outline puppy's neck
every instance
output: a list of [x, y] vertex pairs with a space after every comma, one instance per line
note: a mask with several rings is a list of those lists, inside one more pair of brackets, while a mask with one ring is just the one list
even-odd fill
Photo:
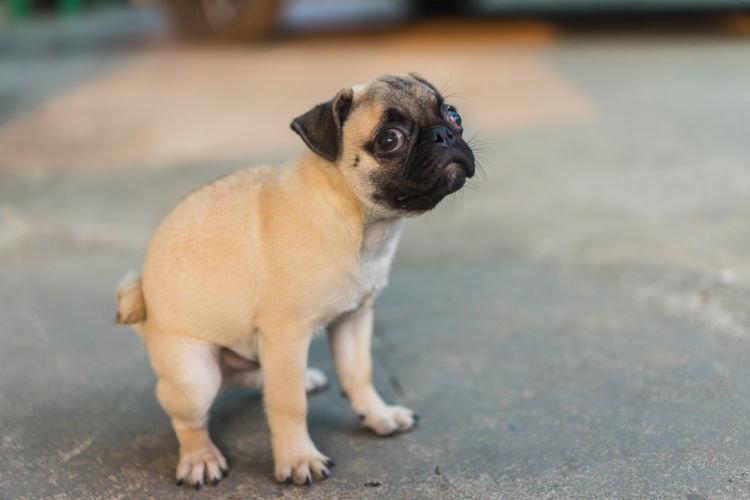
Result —
[[[317, 190], [315, 194], [324, 198], [329, 205], [336, 206], [336, 212], [341, 218], [339, 224], [346, 225], [354, 230], [353, 235], [357, 232], [355, 228], [361, 227], [361, 239], [359, 249], [359, 260], [376, 260], [380, 257], [388, 255], [392, 256], [399, 239], [404, 223], [404, 218], [400, 216], [387, 215], [381, 214], [358, 199], [337, 165], [321, 158], [306, 150], [299, 158], [294, 171], [306, 178], [306, 182], [298, 184], [302, 189], [306, 189], [308, 197], [310, 186], [316, 186]], [[317, 178], [316, 182], [310, 182], [311, 178]]]
[[404, 219], [401, 217], [383, 218], [369, 221], [366, 221], [363, 227], [362, 240], [359, 255], [360, 259], [369, 260], [373, 260], [385, 255], [391, 255], [395, 252], [395, 248], [398, 243], [404, 224]]
[[294, 197], [305, 199], [313, 204], [328, 205], [341, 218], [339, 222], [350, 227], [356, 232], [355, 228], [359, 228], [363, 224], [364, 215], [361, 203], [358, 199], [341, 172], [337, 165], [322, 158], [309, 151], [304, 151], [291, 165], [287, 172], [286, 178], [284, 182], [287, 191], [295, 191]]

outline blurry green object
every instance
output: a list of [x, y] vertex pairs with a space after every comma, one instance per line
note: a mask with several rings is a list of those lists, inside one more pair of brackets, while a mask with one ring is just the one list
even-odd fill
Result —
[[8, 14], [10, 19], [15, 20], [19, 20], [23, 19], [27, 17], [30, 11], [31, 5], [31, 0], [10, 0], [8, 8]]
[[8, 0], [6, 13], [8, 18], [13, 21], [17, 21], [24, 20], [35, 14], [48, 12], [52, 11], [63, 16], [71, 16], [79, 14], [85, 10], [98, 7], [121, 3], [125, 3], [124, 0]]
[[57, 7], [59, 12], [64, 15], [72, 15], [78, 12], [82, 9], [83, 5], [83, 0], [57, 0]]

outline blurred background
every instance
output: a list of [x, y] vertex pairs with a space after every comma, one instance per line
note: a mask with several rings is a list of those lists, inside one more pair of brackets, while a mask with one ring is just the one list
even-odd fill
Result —
[[[213, 491], [196, 493], [172, 485], [178, 445], [153, 393], [155, 382], [143, 344], [131, 330], [114, 326], [113, 286], [128, 269], [140, 267], [150, 237], [171, 206], [194, 187], [246, 165], [285, 162], [304, 148], [289, 126], [292, 119], [344, 87], [387, 73], [416, 71], [435, 84], [459, 110], [482, 168], [475, 179], [431, 213], [408, 222], [387, 289], [377, 303], [374, 351], [376, 384], [388, 400], [414, 408], [424, 420], [418, 431], [386, 441], [365, 433], [334, 386], [309, 400], [312, 439], [339, 464], [331, 478], [303, 493], [311, 498], [748, 498], [750, 492], [750, 188], [750, 2], [737, 0], [383, 0], [139, 0], [5, 0], [0, 9], [0, 496], [11, 498], [73, 497], [296, 496], [304, 492], [275, 485], [261, 395], [243, 392], [225, 394], [214, 408], [212, 433], [232, 465], [232, 474]], [[310, 361], [334, 379], [324, 339], [313, 343]]]

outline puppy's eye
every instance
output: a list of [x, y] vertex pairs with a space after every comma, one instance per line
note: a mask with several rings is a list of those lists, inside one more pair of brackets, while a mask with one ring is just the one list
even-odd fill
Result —
[[391, 152], [400, 149], [404, 143], [404, 134], [400, 130], [393, 128], [384, 130], [378, 137], [376, 142], [382, 151]]
[[462, 122], [461, 118], [459, 114], [456, 110], [452, 108], [448, 108], [446, 112], [446, 117], [447, 121], [460, 130], [462, 127]]

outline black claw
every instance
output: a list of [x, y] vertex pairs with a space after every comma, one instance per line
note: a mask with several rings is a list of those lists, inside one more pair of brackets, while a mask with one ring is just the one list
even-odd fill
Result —
[[305, 486], [309, 487], [312, 483], [311, 477], [308, 475], [306, 478], [305, 482]]
[[214, 477], [213, 480], [213, 485], [215, 486], [219, 484], [220, 479], [218, 477]]
[[196, 491], [200, 490], [202, 486], [200, 482], [196, 482], [194, 485]]
[[184, 480], [185, 479], [181, 478], [177, 480], [176, 485], [178, 486], [182, 486], [184, 484]]
[[364, 413], [361, 413], [358, 415], [360, 420], [364, 420], [366, 416]]
[[288, 476], [285, 480], [285, 485], [287, 486], [291, 485], [292, 481], [292, 477], [290, 476]]
[[228, 468], [226, 469], [221, 469], [221, 473], [223, 477], [227, 477], [229, 473], [229, 469]]
[[422, 419], [421, 418], [418, 414], [414, 413], [412, 417], [414, 421], [414, 422], [418, 422]]
[[335, 467], [335, 465], [336, 465], [334, 461], [330, 459], [328, 459], [327, 462], [327, 466], [330, 467]]
[[401, 433], [400, 429], [396, 428], [387, 436], [392, 437], [394, 437], [400, 434]]
[[324, 479], [326, 479], [330, 476], [329, 475], [328, 471], [324, 470], [322, 470], [321, 473]]

